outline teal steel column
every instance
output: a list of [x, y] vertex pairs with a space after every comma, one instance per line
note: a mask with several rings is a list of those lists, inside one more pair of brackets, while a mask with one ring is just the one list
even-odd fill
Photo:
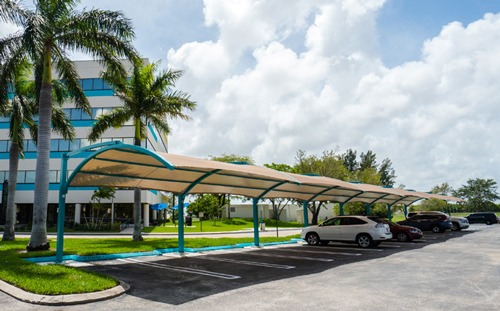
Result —
[[365, 210], [366, 216], [369, 216], [371, 213], [371, 207], [369, 203], [365, 203]]
[[258, 200], [259, 199], [255, 198], [253, 200], [253, 208], [254, 234], [254, 244], [255, 246], [259, 246], [260, 245], [259, 238], [259, 233], [258, 214]]
[[407, 217], [408, 213], [408, 207], [405, 203], [404, 208], [404, 213], [405, 219]]
[[344, 203], [339, 203], [339, 215], [342, 216], [344, 215], [344, 212], [343, 207]]
[[309, 226], [308, 215], [308, 201], [304, 201], [303, 204], [303, 209], [304, 223], [304, 227], [305, 227]]
[[64, 234], [65, 206], [65, 202], [67, 191], [67, 187], [66, 183], [67, 177], [67, 165], [68, 157], [67, 153], [64, 153], [61, 160], [61, 169], [59, 197], [58, 208], [57, 238], [56, 247], [56, 263], [62, 263], [63, 261]]
[[178, 249], [179, 253], [184, 253], [184, 195], [179, 193], [178, 198]]
[[391, 210], [392, 205], [391, 204], [387, 204], [387, 217], [390, 221], [392, 219]]

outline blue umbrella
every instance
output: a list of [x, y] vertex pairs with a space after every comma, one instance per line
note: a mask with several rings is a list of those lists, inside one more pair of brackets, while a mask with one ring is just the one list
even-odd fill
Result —
[[163, 203], [157, 203], [159, 204], [154, 204], [150, 206], [152, 208], [150, 209], [157, 210], [162, 210], [167, 208], [167, 204]]

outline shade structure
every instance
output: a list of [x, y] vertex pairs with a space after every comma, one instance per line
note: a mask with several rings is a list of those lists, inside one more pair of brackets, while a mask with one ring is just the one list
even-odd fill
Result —
[[69, 187], [104, 186], [122, 188], [135, 188], [161, 190], [177, 194], [200, 194], [209, 193], [241, 195], [250, 198], [291, 198], [304, 201], [327, 201], [341, 203], [354, 202], [396, 204], [403, 204], [408, 205], [422, 199], [434, 198], [455, 201], [461, 201], [462, 199], [447, 196], [433, 195], [426, 193], [359, 183], [351, 183], [332, 178], [321, 176], [286, 173], [263, 167], [241, 163], [227, 163], [167, 153], [155, 152], [136, 146], [120, 143], [98, 150], [79, 165], [68, 179]]
[[[69, 187], [104, 187], [152, 189], [169, 192], [179, 195], [179, 204], [183, 204], [184, 197], [188, 194], [201, 194], [208, 193], [241, 195], [253, 199], [254, 221], [254, 242], [258, 245], [257, 201], [263, 198], [293, 198], [304, 202], [305, 225], [307, 222], [306, 204], [311, 201], [328, 201], [342, 203], [358, 201], [369, 204], [378, 203], [394, 204], [398, 202], [404, 204], [423, 198], [428, 198], [428, 194], [412, 192], [365, 184], [354, 184], [327, 177], [291, 174], [264, 167], [242, 163], [227, 163], [152, 151], [141, 147], [114, 141], [83, 148], [63, 155], [61, 163], [61, 184], [59, 194], [58, 234], [56, 256], [58, 262], [62, 262], [63, 249], [65, 198]], [[85, 152], [93, 152], [82, 161], [67, 178], [67, 161], [71, 156]], [[179, 251], [184, 252], [183, 209], [179, 209]], [[448, 200], [457, 198], [436, 195], [433, 197]]]
[[[211, 193], [217, 193], [241, 195], [251, 198], [257, 198], [269, 190], [281, 185], [299, 183], [289, 175], [268, 168], [252, 165], [227, 163], [165, 153], [157, 153], [135, 146], [123, 144], [118, 144], [110, 148], [103, 148], [82, 162], [68, 179], [69, 187], [94, 186], [105, 186], [123, 188], [136, 188], [162, 190], [177, 194], [188, 193], [192, 194]], [[281, 187], [286, 190], [286, 186]]]

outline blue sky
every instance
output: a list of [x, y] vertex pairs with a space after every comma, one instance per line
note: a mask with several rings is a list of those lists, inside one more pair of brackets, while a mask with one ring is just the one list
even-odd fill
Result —
[[[492, 178], [500, 183], [500, 146], [497, 142], [500, 110], [500, 60], [500, 1], [486, 0], [221, 0], [194, 1], [156, 0], [141, 1], [123, 0], [84, 0], [81, 6], [120, 10], [133, 21], [136, 28], [135, 45], [143, 57], [162, 62], [162, 66], [182, 70], [184, 74], [175, 87], [188, 93], [198, 106], [190, 121], [171, 120], [172, 133], [169, 137], [169, 152], [199, 157], [227, 154], [249, 155], [260, 165], [271, 162], [293, 164], [298, 150], [318, 155], [327, 150], [334, 150], [340, 154], [349, 149], [365, 152], [372, 149], [379, 163], [387, 157], [391, 160], [397, 176], [396, 183], [416, 190], [429, 191], [433, 186], [446, 182], [457, 189], [471, 178]], [[1, 25], [0, 36], [15, 30], [11, 25]], [[81, 54], [74, 54], [75, 59], [88, 58]]]
[[398, 65], [404, 62], [420, 59], [422, 43], [427, 39], [438, 35], [444, 25], [454, 21], [458, 21], [466, 25], [483, 17], [484, 13], [495, 13], [500, 12], [500, 1], [478, 0], [388, 0], [379, 13], [377, 20], [379, 30], [382, 59], [386, 65], [391, 66]]

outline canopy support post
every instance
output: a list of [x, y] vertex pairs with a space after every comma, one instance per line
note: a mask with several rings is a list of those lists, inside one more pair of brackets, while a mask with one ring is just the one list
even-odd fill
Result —
[[387, 217], [390, 221], [392, 218], [391, 209], [392, 205], [391, 204], [387, 204]]
[[184, 253], [184, 198], [185, 194], [179, 194], [178, 197], [178, 249], [179, 253]]
[[304, 227], [305, 227], [309, 226], [308, 213], [308, 205], [309, 201], [304, 201], [303, 204], [303, 211], [304, 223]]
[[254, 244], [255, 246], [259, 246], [260, 244], [259, 240], [259, 236], [258, 211], [258, 203], [259, 199], [257, 198], [253, 198], [253, 216], [254, 236]]
[[343, 207], [344, 203], [339, 203], [339, 214], [340, 216], [344, 216], [344, 211]]
[[405, 219], [408, 215], [408, 205], [405, 204], [404, 207], [404, 211]]
[[369, 216], [371, 213], [371, 205], [369, 203], [365, 203], [365, 212], [366, 216]]
[[57, 232], [56, 255], [56, 263], [63, 263], [64, 234], [65, 208], [65, 203], [67, 191], [67, 186], [66, 182], [67, 176], [67, 170], [68, 154], [64, 153], [62, 156], [61, 165], [60, 187], [59, 194], [58, 211]]

